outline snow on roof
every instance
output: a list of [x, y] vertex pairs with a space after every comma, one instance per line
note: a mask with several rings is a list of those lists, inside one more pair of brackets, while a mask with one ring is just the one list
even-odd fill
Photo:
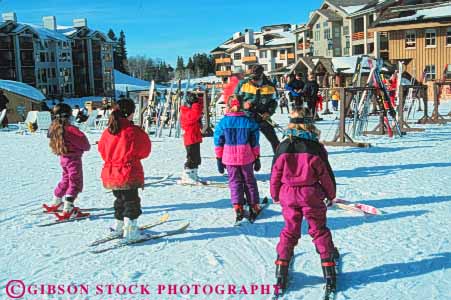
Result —
[[417, 10], [413, 15], [385, 20], [380, 22], [381, 24], [385, 24], [403, 22], [414, 21], [418, 19], [424, 20], [427, 19], [431, 19], [447, 17], [451, 17], [451, 5], [447, 4], [438, 6], [432, 8], [428, 8]]
[[355, 6], [340, 7], [348, 14], [352, 14], [364, 8], [365, 7], [367, 6], [365, 5], [353, 5]]
[[286, 44], [295, 43], [295, 36], [293, 33], [289, 32], [278, 32], [277, 35], [283, 36], [280, 38], [275, 38], [265, 43], [265, 46], [270, 46], [281, 45]]
[[2, 89], [34, 100], [41, 101], [45, 99], [46, 98], [42, 93], [41, 91], [27, 84], [20, 82], [8, 80], [0, 80], [0, 89]]
[[43, 26], [25, 23], [23, 23], [23, 25], [31, 27], [32, 29], [36, 31], [41, 38], [46, 39], [69, 41], [69, 40], [65, 35], [60, 33], [61, 32], [51, 30], [43, 27]]
[[[357, 63], [357, 60], [359, 56], [350, 56], [348, 57], [333, 57], [332, 60], [333, 67], [335, 72], [339, 72], [347, 74], [352, 74], [355, 72], [355, 68]], [[367, 68], [369, 68], [368, 59], [367, 57], [363, 57], [362, 64], [362, 69]]]
[[57, 31], [65, 35], [65, 36], [69, 36], [77, 32], [78, 30], [77, 28], [70, 26], [65, 26], [57, 25]]

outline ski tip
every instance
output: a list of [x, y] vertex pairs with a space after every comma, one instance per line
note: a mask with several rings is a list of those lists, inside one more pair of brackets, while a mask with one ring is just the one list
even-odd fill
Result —
[[169, 218], [169, 213], [165, 213], [160, 217], [159, 221], [162, 222], [166, 222]]

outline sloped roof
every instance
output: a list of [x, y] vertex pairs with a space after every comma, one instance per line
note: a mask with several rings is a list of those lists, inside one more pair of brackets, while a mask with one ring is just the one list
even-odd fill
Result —
[[1, 89], [29, 98], [33, 100], [40, 101], [41, 101], [47, 98], [42, 94], [42, 92], [41, 91], [27, 84], [20, 82], [8, 80], [0, 80], [0, 89]]
[[328, 21], [338, 21], [342, 20], [342, 17], [340, 15], [333, 11], [328, 9], [320, 9], [315, 12], [325, 17]]
[[[433, 6], [427, 7], [420, 9], [414, 6], [407, 10], [399, 10], [399, 7], [395, 7], [387, 13], [382, 16], [372, 27], [380, 27], [397, 24], [413, 23], [417, 23], [432, 22], [440, 20], [451, 20], [451, 7], [450, 2], [446, 3], [437, 4]], [[398, 10], [397, 12], [394, 10]]]

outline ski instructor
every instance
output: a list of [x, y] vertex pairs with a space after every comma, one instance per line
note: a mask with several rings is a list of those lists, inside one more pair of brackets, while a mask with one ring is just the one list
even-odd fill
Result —
[[242, 104], [247, 116], [255, 120], [259, 124], [260, 130], [270, 143], [275, 153], [279, 144], [279, 140], [270, 119], [271, 116], [275, 113], [277, 106], [277, 102], [275, 99], [276, 90], [274, 86], [264, 74], [264, 68], [260, 65], [254, 65], [251, 70], [250, 77], [241, 81], [236, 88], [235, 92]]

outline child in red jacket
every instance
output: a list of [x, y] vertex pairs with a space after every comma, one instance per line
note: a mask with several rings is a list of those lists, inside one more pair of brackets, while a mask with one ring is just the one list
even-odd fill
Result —
[[187, 155], [181, 182], [183, 184], [195, 184], [199, 182], [198, 172], [198, 168], [201, 163], [200, 145], [202, 142], [201, 123], [203, 107], [201, 97], [193, 93], [188, 93], [185, 104], [181, 108], [181, 126], [184, 131], [184, 145], [186, 149]]
[[140, 234], [137, 224], [137, 218], [142, 214], [138, 188], [144, 187], [144, 172], [140, 160], [147, 158], [151, 151], [151, 142], [147, 134], [140, 128], [132, 123], [133, 117], [135, 110], [135, 105], [133, 101], [129, 99], [122, 99], [117, 102], [117, 106], [110, 115], [108, 123], [108, 127], [103, 133], [98, 143], [98, 149], [104, 162], [101, 177], [104, 187], [108, 189], [112, 189], [116, 199], [114, 203], [116, 223], [113, 234], [121, 236], [131, 241], [136, 240], [140, 238]]
[[[70, 118], [72, 115], [72, 110], [70, 106], [61, 102], [55, 106], [53, 110], [55, 118], [52, 123], [49, 129], [48, 134], [50, 141], [49, 145], [53, 153], [60, 156], [60, 162], [63, 172], [61, 179], [54, 191], [53, 203], [49, 205], [43, 203], [43, 208], [49, 212], [57, 212], [63, 205], [63, 214], [56, 214], [59, 220], [81, 217], [88, 215], [81, 212], [79, 208], [74, 206], [74, 202], [83, 188], [82, 154], [90, 149], [90, 143], [84, 134], [76, 127], [70, 124]], [[65, 197], [64, 202], [64, 206], [61, 198]]]

